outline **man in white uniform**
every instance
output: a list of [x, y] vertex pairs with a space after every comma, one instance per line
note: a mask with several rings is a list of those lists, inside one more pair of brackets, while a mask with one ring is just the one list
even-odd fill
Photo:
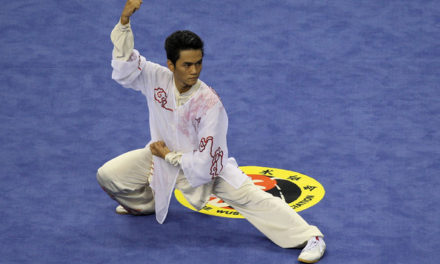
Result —
[[226, 137], [228, 122], [228, 117], [221, 101], [215, 91], [199, 80], [203, 58], [203, 41], [192, 31], [178, 31], [166, 38], [167, 68], [146, 60], [134, 47], [134, 39], [129, 22], [131, 15], [142, 5], [142, 0], [127, 0], [119, 22], [112, 31], [111, 38], [114, 45], [112, 65], [113, 69], [112, 78], [125, 87], [142, 92], [146, 97], [148, 103], [151, 140], [146, 147], [123, 154], [107, 162], [98, 170], [97, 179], [102, 188], [115, 200], [120, 204], [115, 211], [120, 214], [145, 215], [155, 213], [158, 222], [163, 223], [166, 217], [173, 189], [178, 188], [195, 208], [200, 209], [206, 204], [211, 193], [223, 200], [239, 212], [259, 230], [275, 243], [283, 248], [304, 247], [298, 259], [303, 262], [310, 263], [317, 262], [324, 254], [325, 246], [323, 235], [318, 228], [309, 224], [283, 201], [261, 190], [239, 169], [235, 159], [228, 157]]

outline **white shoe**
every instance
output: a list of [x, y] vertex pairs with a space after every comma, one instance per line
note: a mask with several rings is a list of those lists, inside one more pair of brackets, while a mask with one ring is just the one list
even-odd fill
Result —
[[117, 214], [124, 215], [129, 214], [129, 213], [125, 208], [120, 205], [119, 204], [116, 208], [116, 210], [115, 210]]
[[322, 237], [312, 237], [307, 243], [307, 244], [300, 254], [298, 258], [299, 262], [310, 263], [315, 263], [319, 261], [322, 257], [324, 254], [326, 247], [326, 245]]

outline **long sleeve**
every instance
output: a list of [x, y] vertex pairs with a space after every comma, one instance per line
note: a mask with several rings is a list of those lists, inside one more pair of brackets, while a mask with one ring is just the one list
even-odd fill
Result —
[[209, 182], [214, 178], [220, 176], [227, 164], [228, 157], [227, 140], [226, 141], [228, 123], [228, 119], [222, 103], [219, 101], [216, 105], [211, 108], [206, 114], [199, 119], [199, 131], [197, 136], [199, 144], [198, 150], [182, 154], [181, 167], [186, 177], [192, 186], [195, 187]]
[[170, 152], [165, 156], [165, 160], [170, 164], [177, 167], [178, 166], [180, 166], [181, 162], [181, 160], [183, 153], [179, 152]]
[[113, 60], [129, 61], [133, 52], [134, 46], [134, 37], [131, 28], [130, 23], [123, 25], [119, 22], [114, 28], [111, 33], [111, 40], [114, 46], [112, 56]]
[[114, 45], [111, 64], [113, 69], [112, 78], [114, 80], [124, 87], [140, 91], [145, 95], [147, 95], [149, 89], [166, 86], [168, 82], [172, 77], [172, 72], [167, 68], [158, 64], [148, 61], [141, 55], [138, 50], [134, 49], [134, 37], [130, 25], [131, 24], [123, 25], [119, 22], [114, 28], [110, 36]]
[[124, 87], [140, 91], [145, 85], [141, 73], [146, 64], [145, 58], [140, 55], [138, 51], [134, 49], [134, 38], [130, 23], [123, 25], [119, 21], [115, 26], [110, 35], [111, 40], [114, 46], [112, 54], [112, 68], [113, 66], [112, 78]]

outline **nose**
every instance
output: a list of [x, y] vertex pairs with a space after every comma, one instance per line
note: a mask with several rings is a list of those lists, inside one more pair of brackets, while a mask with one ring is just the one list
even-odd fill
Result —
[[191, 64], [190, 70], [190, 74], [197, 74], [198, 70], [197, 66], [194, 64], [192, 66]]

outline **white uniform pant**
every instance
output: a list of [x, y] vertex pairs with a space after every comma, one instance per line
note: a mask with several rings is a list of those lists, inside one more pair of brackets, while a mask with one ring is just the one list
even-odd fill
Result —
[[[317, 227], [309, 225], [306, 221], [287, 204], [279, 198], [265, 192], [253, 184], [251, 180], [246, 181], [240, 188], [236, 189], [218, 176], [214, 182], [212, 193], [227, 203], [239, 212], [251, 223], [277, 245], [284, 248], [302, 247], [313, 236], [324, 236]], [[117, 157], [104, 164], [98, 171], [97, 178], [100, 185], [108, 194], [132, 214], [138, 215], [154, 213], [154, 198], [152, 190], [149, 185], [149, 178], [152, 167], [152, 154], [147, 146], [146, 148], [128, 152]], [[184, 177], [179, 177], [175, 187], [183, 192], [188, 191], [189, 184]]]

